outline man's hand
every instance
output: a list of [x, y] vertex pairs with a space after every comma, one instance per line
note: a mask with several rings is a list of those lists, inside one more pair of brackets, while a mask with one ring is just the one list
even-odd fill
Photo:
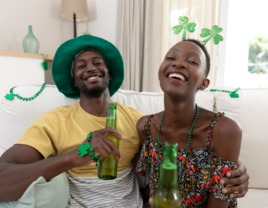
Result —
[[248, 190], [249, 179], [249, 175], [247, 173], [246, 167], [240, 162], [239, 161], [237, 162], [238, 168], [235, 170], [230, 171], [227, 173], [226, 174], [228, 178], [221, 179], [220, 182], [222, 185], [233, 184], [235, 185], [231, 187], [222, 188], [222, 193], [226, 194], [227, 192], [231, 198], [240, 198], [245, 196]]
[[[116, 137], [120, 140], [122, 140], [122, 137], [119, 132], [115, 130], [112, 128], [106, 128], [96, 131], [92, 132], [92, 136], [90, 140], [90, 145], [94, 148], [93, 152], [94, 152], [96, 156], [100, 156], [99, 158], [100, 160], [105, 159], [108, 155], [112, 153], [115, 157], [117, 161], [120, 161], [121, 159], [119, 151], [115, 144], [112, 141], [105, 137], [105, 136], [110, 135], [112, 135]], [[70, 152], [72, 156], [74, 162], [74, 166], [77, 167], [84, 167], [92, 163], [93, 161], [89, 155], [90, 154], [88, 154], [81, 158], [79, 154], [78, 153], [78, 149], [76, 149]], [[87, 142], [87, 138], [84, 142], [85, 145]]]

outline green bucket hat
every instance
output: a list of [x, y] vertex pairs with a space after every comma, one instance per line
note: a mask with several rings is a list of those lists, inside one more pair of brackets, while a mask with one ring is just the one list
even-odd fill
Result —
[[80, 97], [80, 92], [79, 88], [75, 87], [74, 88], [74, 84], [71, 72], [73, 67], [72, 65], [76, 55], [85, 50], [92, 50], [100, 54], [104, 59], [112, 79], [109, 82], [109, 91], [111, 96], [120, 88], [123, 82], [124, 78], [124, 66], [122, 57], [118, 49], [111, 43], [101, 38], [90, 35], [83, 35], [76, 38], [67, 41], [62, 44], [57, 50], [53, 60], [52, 67], [52, 76], [55, 83], [59, 91], [67, 97], [72, 98], [76, 98]]

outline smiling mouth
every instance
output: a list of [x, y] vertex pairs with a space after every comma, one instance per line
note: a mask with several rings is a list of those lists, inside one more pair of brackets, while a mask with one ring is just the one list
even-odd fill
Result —
[[101, 75], [89, 75], [91, 76], [87, 76], [82, 80], [94, 80], [104, 77]]
[[171, 78], [183, 81], [186, 81], [186, 79], [182, 74], [174, 73], [170, 73], [168, 76], [168, 78]]

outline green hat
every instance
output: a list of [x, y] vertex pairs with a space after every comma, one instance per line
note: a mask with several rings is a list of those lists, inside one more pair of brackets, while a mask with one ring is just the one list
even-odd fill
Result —
[[85, 50], [92, 50], [100, 54], [104, 59], [112, 79], [109, 82], [109, 91], [111, 96], [120, 88], [123, 82], [124, 78], [124, 66], [122, 57], [118, 49], [111, 43], [101, 38], [90, 35], [83, 35], [76, 38], [67, 41], [62, 44], [57, 50], [53, 60], [52, 67], [52, 76], [55, 83], [59, 91], [63, 93], [67, 97], [71, 98], [75, 98], [80, 97], [80, 91], [78, 87], [74, 87], [74, 83], [71, 72], [73, 67], [72, 65], [76, 55]]

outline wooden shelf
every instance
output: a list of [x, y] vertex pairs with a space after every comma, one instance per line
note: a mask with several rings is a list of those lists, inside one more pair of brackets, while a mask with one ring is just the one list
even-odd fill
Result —
[[[23, 52], [8, 51], [0, 50], [0, 55], [5, 56], [12, 56], [19, 57], [32, 58], [43, 59], [43, 58], [42, 54], [27, 53]], [[55, 56], [49, 55], [48, 54], [47, 61], [52, 61], [54, 57]]]

